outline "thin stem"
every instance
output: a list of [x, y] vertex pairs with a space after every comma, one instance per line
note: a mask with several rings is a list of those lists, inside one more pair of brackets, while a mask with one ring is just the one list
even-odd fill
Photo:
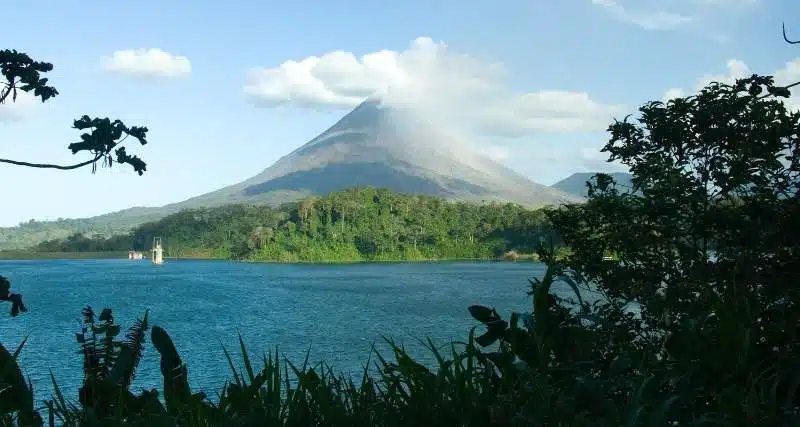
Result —
[[0, 90], [0, 104], [4, 104], [6, 100], [7, 97], [11, 94], [14, 87], [13, 82], [12, 84], [8, 83], [3, 83], [4, 86], [6, 86], [4, 89]]
[[80, 168], [88, 165], [94, 163], [103, 157], [102, 155], [96, 155], [94, 158], [83, 162], [71, 165], [40, 164], [36, 163], [32, 163], [7, 159], [0, 158], [0, 163], [4, 163], [22, 166], [37, 168], [53, 169], [66, 170], [71, 170]]
[[786, 42], [790, 44], [796, 44], [800, 43], [800, 40], [796, 41], [790, 41], [787, 36], [786, 33], [785, 25], [786, 24], [782, 23], [782, 31], [783, 37]]

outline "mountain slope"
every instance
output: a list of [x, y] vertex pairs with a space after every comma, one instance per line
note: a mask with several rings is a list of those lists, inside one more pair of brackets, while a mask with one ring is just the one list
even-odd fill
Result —
[[[155, 208], [132, 208], [79, 221], [83, 229], [89, 228], [101, 234], [111, 233], [185, 209], [217, 206], [242, 202], [273, 205], [296, 201], [311, 195], [321, 195], [356, 186], [384, 187], [399, 193], [430, 195], [465, 201], [508, 201], [531, 207], [577, 201], [581, 198], [534, 182], [471, 149], [456, 138], [441, 131], [434, 125], [418, 118], [411, 113], [382, 107], [379, 101], [368, 99], [320, 135], [282, 158], [260, 173], [240, 183], [180, 202]], [[13, 247], [13, 228], [0, 229], [0, 249]], [[27, 245], [32, 239], [24, 239]]]
[[[598, 172], [588, 172], [584, 173], [575, 173], [564, 179], [550, 186], [550, 187], [575, 196], [586, 198], [588, 194], [588, 189], [586, 186], [586, 182], [591, 180], [591, 178]], [[626, 186], [630, 186], [631, 184], [632, 174], [623, 172], [616, 172], [609, 174], [617, 183]]]

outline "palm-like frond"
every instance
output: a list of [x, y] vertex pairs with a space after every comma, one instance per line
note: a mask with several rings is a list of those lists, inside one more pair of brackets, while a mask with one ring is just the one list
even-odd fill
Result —
[[142, 318], [137, 318], [132, 326], [126, 333], [124, 341], [118, 342], [119, 346], [119, 351], [114, 364], [108, 376], [116, 385], [124, 390], [127, 390], [135, 377], [135, 373], [142, 356], [146, 339], [146, 333], [149, 328], [148, 319], [148, 313], [147, 310]]
[[95, 313], [91, 306], [87, 306], [82, 310], [83, 324], [81, 332], [76, 334], [76, 339], [80, 346], [79, 354], [82, 354], [83, 358], [84, 384], [92, 382], [99, 377], [100, 368], [101, 352], [98, 348], [95, 330]]

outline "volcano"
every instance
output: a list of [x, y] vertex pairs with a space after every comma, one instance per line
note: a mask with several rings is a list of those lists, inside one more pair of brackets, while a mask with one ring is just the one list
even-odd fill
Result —
[[508, 168], [473, 150], [457, 138], [437, 129], [435, 125], [420, 119], [410, 112], [383, 106], [379, 100], [366, 100], [320, 135], [282, 158], [259, 174], [240, 183], [172, 205], [178, 207], [202, 207], [245, 202], [275, 205], [300, 199], [312, 195], [320, 195], [357, 186], [386, 188], [399, 193], [429, 195], [464, 201], [495, 201], [512, 202], [531, 207], [578, 201], [576, 196], [534, 182]]

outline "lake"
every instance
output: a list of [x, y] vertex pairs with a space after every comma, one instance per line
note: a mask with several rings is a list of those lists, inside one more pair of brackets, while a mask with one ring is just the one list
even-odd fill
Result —
[[[169, 261], [162, 265], [127, 260], [72, 260], [0, 261], [0, 273], [11, 279], [13, 291], [22, 293], [29, 311], [16, 318], [9, 317], [10, 304], [0, 304], [0, 342], [12, 352], [25, 336], [30, 335], [19, 362], [34, 384], [37, 401], [51, 397], [50, 369], [64, 392], [74, 399], [82, 377], [82, 361], [74, 335], [80, 331], [81, 309], [89, 303], [98, 315], [103, 307], [110, 307], [124, 331], [149, 308], [150, 323], [166, 328], [188, 366], [190, 381], [194, 391], [202, 389], [214, 397], [230, 374], [223, 353], [223, 344], [240, 362], [236, 331], [241, 333], [249, 350], [257, 355], [276, 349], [296, 364], [301, 364], [310, 345], [311, 362], [325, 360], [338, 371], [358, 374], [373, 342], [381, 342], [381, 333], [403, 343], [415, 355], [432, 360], [416, 339], [430, 337], [438, 347], [466, 338], [470, 327], [477, 325], [466, 309], [471, 304], [494, 306], [505, 318], [513, 311], [530, 311], [527, 278], [543, 275], [544, 265], [530, 262], [468, 262], [323, 265], [257, 264], [217, 261]], [[148, 341], [133, 389], [156, 387], [162, 389], [158, 354], [151, 345]], [[565, 287], [555, 292], [567, 294]]]

